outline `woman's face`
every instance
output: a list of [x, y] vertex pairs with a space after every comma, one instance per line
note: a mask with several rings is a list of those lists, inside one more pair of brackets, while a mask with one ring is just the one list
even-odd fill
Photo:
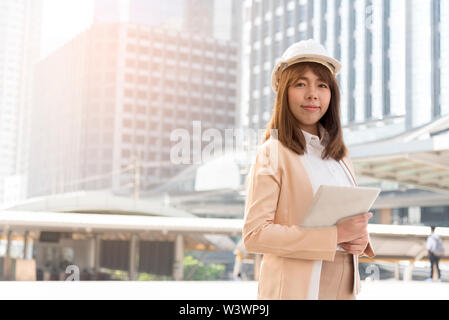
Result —
[[318, 122], [326, 112], [329, 106], [331, 98], [331, 91], [328, 84], [319, 78], [308, 68], [296, 83], [293, 83], [288, 89], [288, 103], [291, 111], [299, 122], [301, 129], [315, 135], [318, 135]]

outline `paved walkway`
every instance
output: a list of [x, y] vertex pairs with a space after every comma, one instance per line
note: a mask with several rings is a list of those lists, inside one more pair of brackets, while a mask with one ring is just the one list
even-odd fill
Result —
[[[103, 282], [89, 281], [76, 282], [54, 281], [44, 282], [0, 282], [0, 300], [11, 299], [120, 299], [125, 299], [175, 300], [255, 300], [257, 292], [257, 282], [252, 281], [200, 282], [189, 281], [181, 282], [146, 282], [112, 281]], [[409, 282], [389, 280], [362, 282], [362, 291], [357, 298], [361, 300], [404, 300], [449, 299], [449, 283], [438, 283], [411, 281]]]

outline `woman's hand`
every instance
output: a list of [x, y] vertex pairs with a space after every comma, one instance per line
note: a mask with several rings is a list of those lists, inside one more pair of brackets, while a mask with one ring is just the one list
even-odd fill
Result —
[[362, 238], [367, 233], [367, 229], [368, 221], [373, 215], [372, 213], [368, 212], [351, 217], [340, 220], [337, 224], [337, 244], [354, 241], [354, 240]]
[[366, 248], [368, 244], [368, 232], [361, 237], [352, 241], [346, 242], [339, 244], [341, 248], [342, 248], [347, 252], [354, 255], [358, 256], [362, 255]]

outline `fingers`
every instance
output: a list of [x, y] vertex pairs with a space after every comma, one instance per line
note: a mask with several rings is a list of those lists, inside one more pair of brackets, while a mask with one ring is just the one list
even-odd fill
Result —
[[359, 256], [362, 255], [366, 247], [367, 246], [357, 245], [352, 245], [344, 244], [340, 244], [340, 247], [344, 249], [347, 252], [351, 254]]
[[373, 218], [373, 213], [369, 212], [364, 214], [366, 219], [369, 220], [372, 216]]
[[346, 245], [357, 245], [366, 246], [368, 242], [368, 236], [366, 234], [361, 237], [350, 241], [344, 242], [341, 244]]
[[366, 245], [358, 244], [357, 245], [351, 244], [340, 244], [341, 247], [346, 250], [355, 251], [361, 251], [365, 249]]
[[364, 213], [354, 216], [345, 218], [340, 220], [337, 224], [338, 229], [338, 233], [337, 237], [338, 243], [348, 242], [357, 239], [363, 238], [367, 232], [368, 220], [374, 215], [370, 212], [366, 212], [368, 213]]
[[346, 221], [350, 220], [352, 224], [353, 223], [366, 223], [367, 225], [368, 220], [374, 215], [370, 212], [366, 213], [360, 214], [354, 216], [348, 217], [341, 220], [342, 221]]
[[361, 236], [355, 239], [348, 242], [349, 243], [360, 243], [367, 242], [368, 240], [368, 234], [369, 233], [365, 232]]
[[362, 222], [367, 223], [368, 221], [368, 220], [374, 215], [370, 212], [362, 214], [361, 214], [354, 217], [355, 218], [354, 220], [358, 222]]

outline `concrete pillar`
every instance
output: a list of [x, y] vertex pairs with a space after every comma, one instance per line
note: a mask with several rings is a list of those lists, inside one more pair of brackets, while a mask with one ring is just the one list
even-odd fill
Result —
[[182, 281], [184, 277], [184, 267], [183, 263], [184, 255], [184, 244], [183, 235], [179, 234], [176, 236], [175, 245], [175, 255], [174, 260], [173, 279], [176, 281]]
[[94, 238], [90, 238], [88, 241], [87, 248], [87, 266], [89, 270], [94, 270], [95, 268], [95, 255], [96, 251], [95, 244], [96, 246], [95, 236]]
[[421, 207], [416, 206], [414, 207], [409, 207], [408, 214], [408, 224], [420, 224], [421, 222]]
[[137, 254], [138, 236], [133, 234], [131, 237], [130, 245], [129, 268], [129, 280], [132, 281], [136, 281], [137, 279], [137, 262], [136, 264]]
[[392, 222], [392, 210], [391, 208], [387, 208], [385, 209], [380, 209], [380, 224], [391, 224]]
[[24, 242], [23, 255], [23, 259], [28, 259], [27, 255], [28, 247], [29, 243], [28, 242], [29, 231], [26, 231], [24, 235]]
[[8, 258], [10, 258], [11, 251], [12, 237], [12, 230], [8, 230], [7, 236], [6, 251], [5, 257]]
[[9, 230], [7, 232], [7, 237], [6, 250], [5, 259], [3, 267], [3, 276], [2, 274], [3, 280], [8, 280], [6, 281], [12, 280], [11, 275], [11, 271], [10, 273], [11, 267], [11, 261], [10, 256], [11, 252], [12, 236], [12, 232], [13, 231]]
[[408, 265], [405, 268], [404, 272], [404, 276], [403, 280], [406, 281], [410, 281], [412, 280], [412, 276], [413, 272], [414, 263], [413, 261], [409, 261]]
[[400, 267], [399, 262], [395, 262], [394, 277], [395, 280], [399, 280], [400, 276]]
[[95, 273], [101, 272], [100, 271], [100, 249], [101, 235], [97, 234], [95, 237], [94, 242], [95, 240], [95, 245], [94, 264], [94, 269]]

